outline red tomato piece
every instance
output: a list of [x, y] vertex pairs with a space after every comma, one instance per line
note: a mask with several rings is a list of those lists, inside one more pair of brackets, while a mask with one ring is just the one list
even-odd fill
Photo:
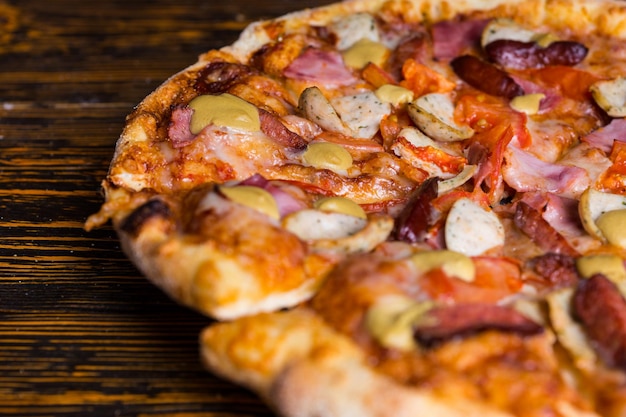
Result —
[[420, 286], [429, 296], [436, 300], [446, 302], [475, 302], [494, 303], [519, 291], [523, 284], [520, 268], [516, 262], [508, 258], [483, 256], [473, 258], [476, 269], [476, 276], [474, 282], [467, 282], [447, 275], [440, 269], [436, 269], [425, 274], [420, 278]]

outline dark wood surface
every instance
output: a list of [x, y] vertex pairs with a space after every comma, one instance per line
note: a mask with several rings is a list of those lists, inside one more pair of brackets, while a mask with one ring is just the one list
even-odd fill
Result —
[[0, 416], [268, 416], [273, 415], [254, 395], [204, 372], [198, 358], [197, 334], [210, 320], [173, 303], [144, 279], [121, 252], [116, 235], [109, 226], [87, 233], [81, 228], [86, 217], [97, 210], [102, 200], [99, 189], [127, 112], [170, 75], [194, 62], [199, 53], [231, 43], [248, 22], [327, 2], [323, 0], [96, 0], [0, 0]]

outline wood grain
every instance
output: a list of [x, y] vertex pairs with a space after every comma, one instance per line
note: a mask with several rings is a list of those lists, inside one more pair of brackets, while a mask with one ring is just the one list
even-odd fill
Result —
[[109, 226], [87, 233], [81, 228], [86, 217], [97, 210], [102, 200], [99, 188], [126, 115], [134, 105], [170, 75], [194, 62], [199, 53], [231, 43], [249, 22], [329, 2], [320, 0], [230, 0], [226, 2], [187, 0], [101, 0], [95, 3], [75, 0], [0, 0], [0, 416], [268, 416], [273, 414], [253, 395], [203, 371], [198, 358], [197, 334], [210, 320], [173, 303], [143, 278], [122, 253], [116, 236]]

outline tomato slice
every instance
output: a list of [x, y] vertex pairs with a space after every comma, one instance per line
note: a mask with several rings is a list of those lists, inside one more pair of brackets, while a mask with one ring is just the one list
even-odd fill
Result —
[[447, 275], [440, 269], [432, 270], [420, 278], [420, 287], [433, 299], [444, 302], [477, 302], [494, 303], [521, 290], [523, 283], [519, 266], [515, 261], [508, 258], [498, 257], [481, 256], [473, 258], [476, 269], [476, 274], [474, 282], [467, 282]]
[[610, 156], [610, 158], [613, 163], [601, 177], [599, 180], [600, 185], [604, 191], [619, 194], [626, 195], [626, 142], [614, 141], [613, 147]]
[[472, 144], [478, 144], [486, 149], [488, 153], [486, 160], [478, 162], [488, 166], [488, 170], [480, 170], [484, 173], [476, 182], [476, 187], [486, 185], [489, 190], [489, 194], [492, 200], [496, 199], [502, 183], [501, 171], [505, 149], [511, 141], [516, 140], [519, 146], [523, 148], [530, 146], [532, 138], [526, 126], [527, 116], [523, 113], [513, 110], [505, 99], [478, 93], [470, 93], [460, 96], [455, 109], [455, 116], [460, 122], [469, 124], [476, 132], [470, 140]]
[[589, 72], [567, 66], [547, 66], [541, 69], [531, 70], [528, 72], [529, 78], [532, 82], [551, 88], [557, 88], [562, 95], [577, 101], [582, 101], [591, 99], [591, 95], [589, 91], [590, 86], [602, 78]]
[[402, 71], [404, 78], [400, 85], [414, 92], [415, 96], [419, 97], [425, 94], [432, 93], [440, 93], [452, 91], [456, 87], [455, 83], [448, 80], [442, 75], [430, 68], [412, 59], [407, 59], [403, 66]]
[[375, 64], [370, 62], [365, 66], [361, 72], [362, 78], [372, 85], [373, 87], [378, 88], [386, 84], [396, 84], [392, 76], [381, 68]]
[[513, 110], [505, 99], [484, 94], [469, 93], [461, 96], [458, 101], [455, 110], [455, 116], [460, 122], [469, 124], [477, 133], [474, 140], [479, 140], [481, 144], [491, 150], [495, 149], [503, 139], [508, 144], [514, 137], [522, 148], [529, 146], [533, 140], [526, 126], [527, 116], [523, 113]]

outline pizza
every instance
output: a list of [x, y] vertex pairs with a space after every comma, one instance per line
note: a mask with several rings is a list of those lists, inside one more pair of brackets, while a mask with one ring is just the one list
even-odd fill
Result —
[[200, 334], [202, 360], [209, 371], [252, 390], [284, 417], [404, 416], [618, 417], [626, 412], [626, 3], [612, 0], [351, 0], [251, 24], [234, 44], [202, 54], [196, 63], [169, 78], [129, 114], [103, 185], [105, 202], [86, 222], [87, 230], [111, 221], [128, 256], [148, 279], [177, 302], [211, 317], [211, 325]]

